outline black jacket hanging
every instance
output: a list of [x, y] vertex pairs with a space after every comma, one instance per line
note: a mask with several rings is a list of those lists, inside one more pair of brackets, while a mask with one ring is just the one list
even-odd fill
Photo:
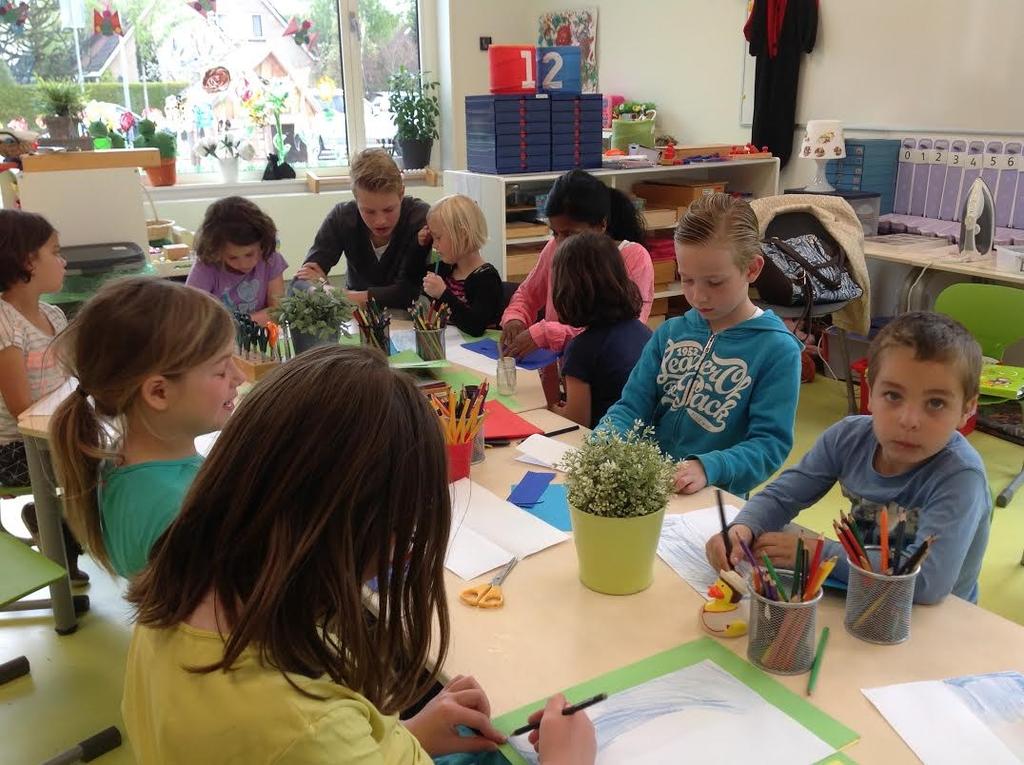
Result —
[[759, 147], [766, 146], [781, 160], [781, 165], [785, 166], [793, 150], [797, 91], [802, 54], [812, 52], [815, 43], [818, 21], [818, 0], [755, 0], [750, 16], [744, 28], [744, 34], [749, 43], [750, 54], [756, 58], [754, 101], [751, 142]]

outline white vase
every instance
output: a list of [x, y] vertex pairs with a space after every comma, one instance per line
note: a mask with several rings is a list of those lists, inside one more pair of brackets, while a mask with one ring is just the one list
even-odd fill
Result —
[[239, 161], [237, 157], [219, 158], [220, 169], [223, 183], [232, 184], [238, 182], [238, 163]]

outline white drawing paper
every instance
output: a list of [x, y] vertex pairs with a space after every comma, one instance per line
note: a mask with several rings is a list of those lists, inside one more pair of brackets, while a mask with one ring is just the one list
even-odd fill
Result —
[[[718, 574], [707, 560], [705, 549], [707, 541], [715, 534], [721, 534], [721, 525], [717, 507], [710, 507], [681, 514], [666, 514], [664, 520], [658, 546], [658, 555], [681, 577], [703, 597], [708, 598], [707, 591], [717, 580]], [[733, 505], [725, 505], [726, 523], [732, 523], [739, 512]]]
[[557, 466], [567, 454], [576, 450], [576, 448], [567, 444], [539, 434], [533, 434], [515, 447], [522, 453], [515, 458], [521, 462], [561, 470]]
[[989, 765], [1018, 765], [1024, 762], [1024, 674], [1008, 671], [996, 673], [966, 676], [936, 681], [926, 681], [886, 686], [862, 691], [925, 765], [950, 765], [973, 762]]
[[[760, 765], [788, 765], [816, 762], [835, 752], [831, 746], [709, 659], [615, 694], [586, 711], [595, 725], [598, 749], [596, 765], [677, 765], [681, 763], [715, 763], [719, 765], [748, 765], [754, 760]], [[509, 740], [517, 752], [529, 763], [538, 763], [537, 756], [524, 735]], [[739, 739], [756, 743], [756, 754], [751, 747], [735, 745]]]
[[459, 577], [467, 580], [475, 578], [507, 562], [513, 555], [521, 559], [568, 539], [568, 535], [492, 493], [469, 479], [462, 479], [451, 485], [452, 523], [445, 566]]

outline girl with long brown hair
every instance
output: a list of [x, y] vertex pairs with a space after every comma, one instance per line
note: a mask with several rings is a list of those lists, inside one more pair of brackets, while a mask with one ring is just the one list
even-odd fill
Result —
[[184, 286], [159, 279], [137, 277], [108, 282], [88, 301], [56, 341], [58, 357], [78, 383], [76, 391], [58, 406], [50, 425], [54, 465], [64, 494], [69, 524], [91, 554], [105, 569], [129, 578], [146, 563], [151, 545], [178, 512], [183, 496], [202, 462], [193, 443], [197, 436], [220, 429], [229, 416], [242, 377], [232, 360], [235, 327], [226, 309], [210, 296]]
[[[435, 416], [411, 379], [390, 369], [385, 358], [373, 350], [335, 347], [314, 349], [270, 374], [248, 395], [221, 434], [187, 496], [181, 514], [156, 545], [150, 564], [132, 583], [127, 596], [138, 613], [126, 673], [123, 714], [136, 756], [141, 763], [255, 762], [345, 762], [422, 763], [446, 753], [494, 750], [503, 737], [490, 723], [487, 697], [472, 677], [456, 677], [415, 716], [401, 724], [394, 714], [420, 698], [437, 677], [449, 644], [449, 620], [444, 591], [443, 568], [451, 519], [443, 437]], [[580, 762], [594, 736], [586, 718], [561, 716], [559, 706], [540, 733], [545, 762]], [[364, 602], [364, 582], [378, 580], [376, 616], [368, 617]], [[474, 729], [474, 736], [459, 736], [457, 725]], [[433, 673], [422, 671], [433, 657]]]

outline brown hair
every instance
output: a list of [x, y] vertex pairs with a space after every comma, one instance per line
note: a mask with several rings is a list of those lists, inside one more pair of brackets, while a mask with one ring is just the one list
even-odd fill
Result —
[[[390, 369], [384, 356], [370, 349], [332, 346], [314, 349], [274, 371], [248, 395], [225, 427], [191, 487], [179, 516], [155, 545], [149, 565], [132, 583], [126, 597], [135, 605], [139, 624], [168, 629], [187, 619], [211, 592], [230, 625], [221, 661], [194, 671], [229, 670], [249, 646], [259, 651], [266, 666], [311, 677], [323, 675], [364, 695], [385, 713], [394, 713], [422, 695], [437, 674], [424, 678], [435, 620], [439, 627], [435, 667], [441, 667], [450, 636], [442, 573], [450, 523], [445, 447], [437, 419], [410, 377]], [[367, 620], [362, 594], [363, 582], [372, 572], [378, 581], [378, 616]], [[337, 454], [345, 455], [345, 468], [338, 469]]]
[[401, 173], [393, 159], [384, 149], [366, 149], [357, 154], [350, 167], [350, 177], [353, 188], [378, 193], [394, 193], [401, 197], [404, 193], [404, 183]]
[[222, 262], [222, 251], [227, 242], [240, 247], [258, 243], [264, 260], [269, 259], [277, 248], [277, 229], [273, 220], [254, 203], [240, 196], [230, 196], [216, 201], [208, 207], [194, 240], [194, 247], [198, 261], [210, 265], [219, 266]]
[[[217, 355], [234, 336], [234, 324], [226, 309], [209, 294], [166, 280], [132, 276], [106, 283], [84, 306], [55, 341], [59, 359], [70, 374], [79, 380], [79, 392], [62, 401], [51, 419], [50, 428], [54, 466], [65, 496], [69, 525], [97, 561], [111, 572], [112, 567], [104, 541], [96, 495], [101, 460], [116, 458], [125, 426], [124, 417], [137, 404], [139, 389], [146, 378], [156, 373], [173, 379]], [[105, 425], [114, 425], [114, 434]]]
[[884, 357], [885, 352], [894, 347], [903, 347], [913, 350], [915, 361], [937, 361], [947, 365], [957, 366], [966, 403], [978, 395], [982, 363], [981, 348], [975, 339], [962, 324], [946, 315], [932, 312], [919, 311], [901, 314], [890, 321], [873, 340], [869, 349], [867, 373], [869, 384], [873, 385]]
[[679, 220], [674, 232], [675, 244], [723, 246], [732, 252], [734, 264], [743, 271], [755, 256], [760, 253], [758, 221], [752, 208], [747, 202], [721, 192], [717, 192], [702, 196], [693, 202]]
[[642, 297], [636, 284], [629, 278], [622, 255], [612, 239], [605, 235], [592, 232], [583, 232], [566, 238], [556, 250], [552, 266], [552, 301], [561, 321], [571, 326], [582, 327], [612, 323], [638, 317], [642, 306]]
[[32, 278], [31, 261], [36, 252], [46, 243], [55, 232], [54, 228], [42, 215], [18, 210], [0, 209], [0, 291], [5, 291], [18, 282], [28, 283]]
[[428, 211], [427, 218], [428, 223], [434, 221], [447, 233], [456, 252], [461, 255], [478, 251], [487, 242], [487, 225], [484, 215], [475, 201], [465, 195], [453, 194], [444, 197], [433, 204]]

